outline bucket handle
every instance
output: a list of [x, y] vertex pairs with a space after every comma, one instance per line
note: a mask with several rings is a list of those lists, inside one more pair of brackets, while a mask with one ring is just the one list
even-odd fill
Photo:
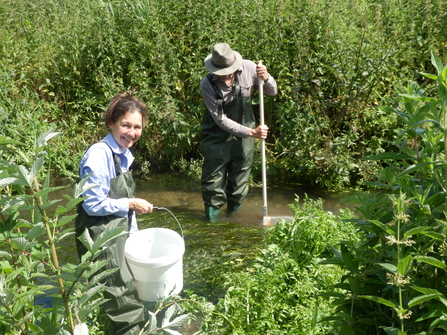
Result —
[[168, 209], [164, 207], [161, 207], [153, 206], [153, 209], [165, 210], [170, 213], [173, 218], [174, 218], [178, 225], [180, 229], [182, 238], [184, 239], [184, 236], [182, 227], [178, 220], [172, 212]]

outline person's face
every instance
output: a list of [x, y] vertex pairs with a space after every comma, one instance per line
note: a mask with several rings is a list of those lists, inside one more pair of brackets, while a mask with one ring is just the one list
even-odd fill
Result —
[[232, 73], [227, 75], [221, 76], [217, 76], [224, 81], [232, 79], [232, 78], [234, 74], [235, 73]]
[[127, 112], [124, 116], [115, 123], [109, 125], [111, 133], [117, 143], [122, 150], [132, 147], [133, 144], [136, 143], [141, 136], [143, 127], [142, 115], [138, 112], [131, 113]]

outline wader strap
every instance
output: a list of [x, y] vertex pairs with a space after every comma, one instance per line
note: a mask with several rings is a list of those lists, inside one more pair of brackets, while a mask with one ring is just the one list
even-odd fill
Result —
[[[218, 120], [221, 121], [222, 119], [222, 114], [224, 113], [223, 106], [223, 98], [221, 92], [217, 86], [215, 82], [211, 73], [207, 73], [207, 78], [210, 82], [213, 88], [217, 100], [218, 116]], [[241, 87], [239, 81], [239, 75], [237, 72], [235, 75], [234, 89], [235, 91], [234, 95], [237, 99], [241, 94]]]
[[217, 101], [218, 115], [218, 120], [220, 121], [222, 120], [223, 106], [223, 100], [221, 92], [218, 88], [215, 82], [211, 73], [207, 73], [207, 78], [210, 82], [214, 90]]
[[102, 140], [100, 142], [107, 144], [107, 145], [111, 150], [114, 162], [115, 171], [116, 175], [117, 176], [121, 174], [122, 174], [121, 165], [121, 161], [118, 155], [115, 154], [110, 146], [106, 141]]
[[241, 94], [241, 87], [239, 81], [239, 75], [240, 74], [236, 73], [235, 78], [234, 87], [235, 91], [234, 96], [237, 98], [239, 98]]

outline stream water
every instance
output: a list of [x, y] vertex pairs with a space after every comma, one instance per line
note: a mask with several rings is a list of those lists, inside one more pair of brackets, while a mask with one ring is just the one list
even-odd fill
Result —
[[[144, 180], [136, 180], [136, 197], [145, 198], [155, 206], [167, 208], [176, 217], [182, 228], [185, 241], [185, 253], [183, 258], [184, 290], [191, 290], [195, 293], [215, 303], [224, 293], [221, 285], [222, 273], [229, 273], [245, 269], [250, 261], [261, 247], [266, 228], [263, 224], [263, 199], [261, 187], [251, 187], [249, 192], [240, 210], [229, 218], [223, 209], [219, 221], [215, 223], [206, 222], [205, 218], [200, 186], [199, 182], [166, 175], [156, 175]], [[314, 199], [322, 197], [324, 209], [338, 214], [340, 207], [337, 203], [347, 194], [321, 192], [294, 185], [281, 185], [267, 188], [268, 199], [267, 204], [269, 217], [293, 217], [293, 211], [288, 205], [293, 203], [298, 196], [301, 200], [307, 197]], [[177, 222], [168, 211], [155, 209], [152, 213], [139, 216], [138, 221], [139, 228], [162, 227], [181, 232]], [[61, 248], [62, 258], [70, 262], [77, 263], [77, 256], [73, 240]], [[71, 191], [64, 189], [63, 194], [71, 193]]]

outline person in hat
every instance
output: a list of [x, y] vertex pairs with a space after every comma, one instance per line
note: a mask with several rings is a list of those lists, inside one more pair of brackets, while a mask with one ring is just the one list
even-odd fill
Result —
[[271, 96], [278, 94], [275, 80], [268, 72], [265, 66], [260, 63], [256, 64], [252, 61], [244, 59], [225, 42], [214, 45], [212, 53], [205, 58], [204, 64], [209, 73], [202, 79], [200, 87], [205, 106], [207, 111], [203, 117], [201, 125], [201, 131], [202, 137], [201, 148], [204, 158], [201, 183], [202, 187], [202, 195], [205, 207], [205, 214], [208, 221], [214, 222], [219, 218], [219, 209], [227, 203], [227, 213], [230, 214], [238, 210], [248, 192], [248, 182], [253, 161], [254, 138], [265, 139], [268, 133], [268, 127], [264, 125], [256, 126], [251, 101], [254, 88], [258, 86], [258, 77], [264, 81], [264, 93]]

